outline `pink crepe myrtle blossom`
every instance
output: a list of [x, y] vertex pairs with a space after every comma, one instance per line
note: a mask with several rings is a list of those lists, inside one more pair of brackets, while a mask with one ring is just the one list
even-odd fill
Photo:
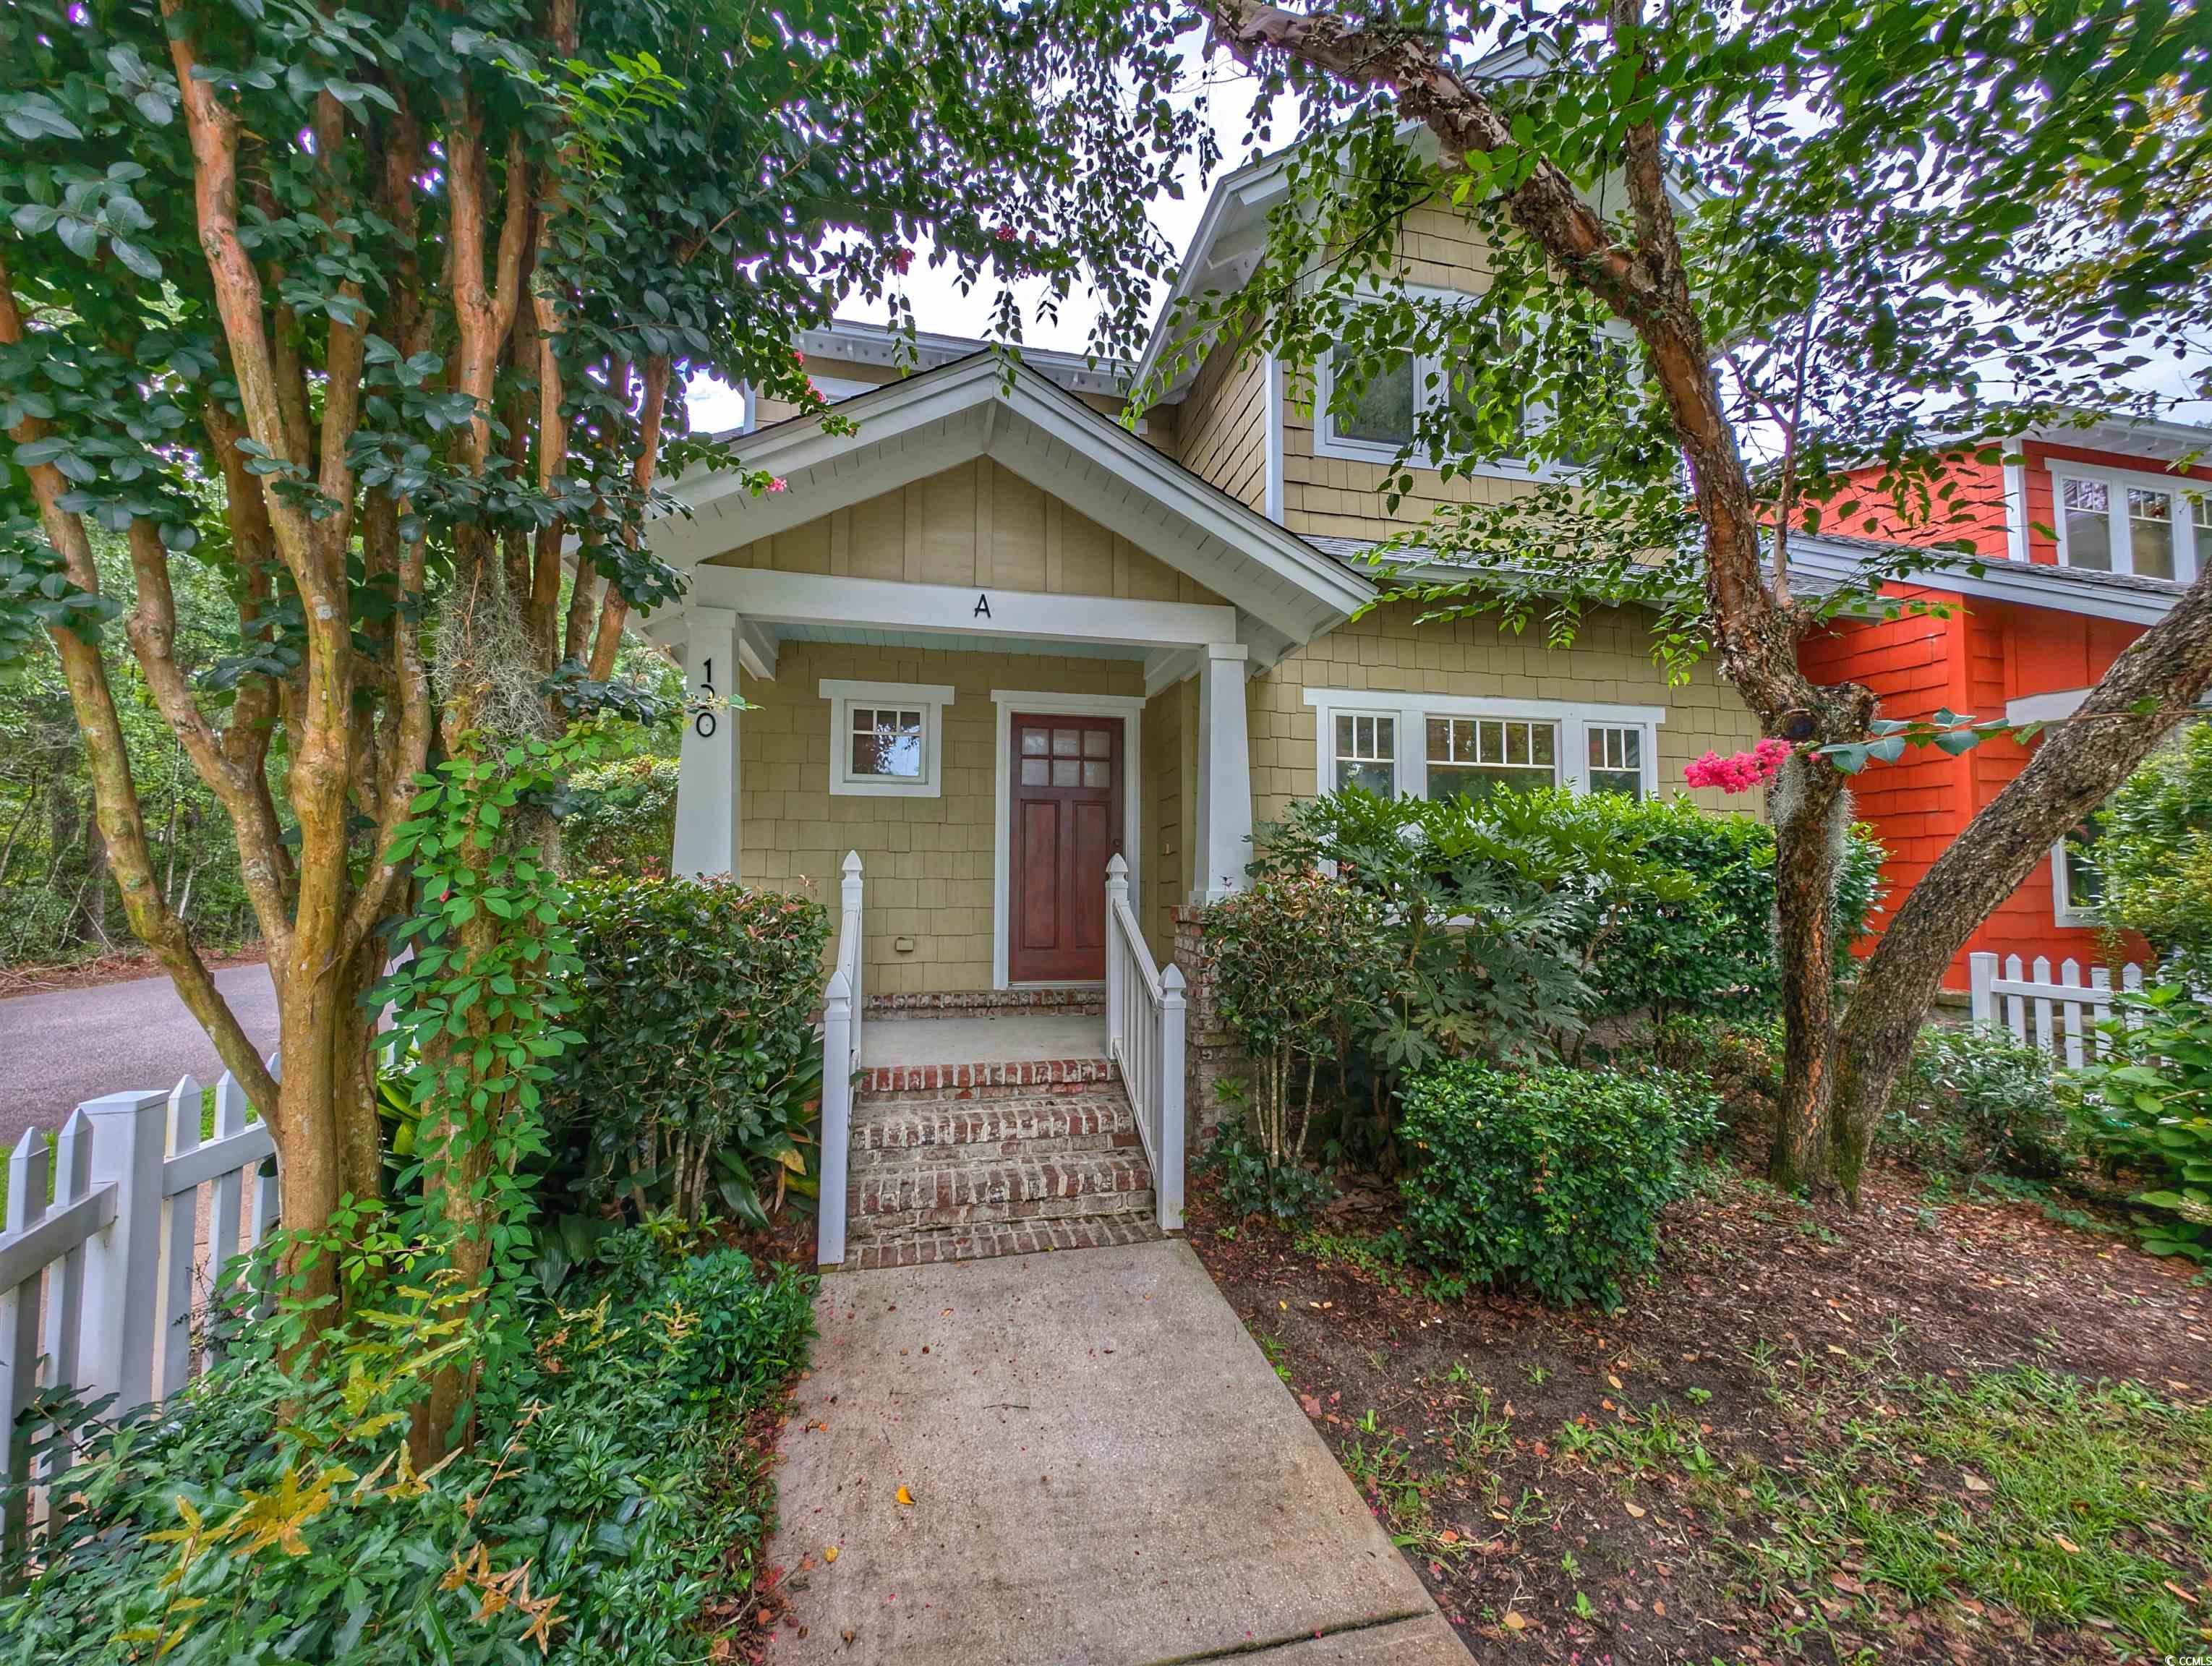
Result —
[[773, 477], [769, 481], [765, 489], [768, 493], [774, 494], [781, 493], [788, 490], [788, 482], [785, 477]]
[[914, 252], [910, 248], [899, 248], [889, 257], [887, 263], [889, 270], [902, 276], [908, 272], [912, 265]]
[[1685, 767], [1685, 781], [1692, 787], [1716, 787], [1730, 794], [1746, 792], [1771, 780], [1780, 769], [1792, 751], [1788, 743], [1773, 737], [1761, 738], [1753, 751], [1724, 757], [1710, 751]]

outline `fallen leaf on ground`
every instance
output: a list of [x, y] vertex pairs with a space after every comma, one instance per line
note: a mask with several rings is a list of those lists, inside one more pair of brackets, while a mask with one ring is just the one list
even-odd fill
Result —
[[838, 1547], [833, 1545], [825, 1547], [823, 1554], [823, 1559], [825, 1564], [832, 1564], [837, 1560], [840, 1553]]
[[896, 1500], [900, 1505], [912, 1506], [915, 1501], [908, 1488], [902, 1485], [896, 1489]]

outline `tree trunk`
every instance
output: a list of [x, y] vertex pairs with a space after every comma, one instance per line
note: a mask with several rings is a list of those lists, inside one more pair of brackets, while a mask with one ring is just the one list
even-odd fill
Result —
[[1822, 1189], [1830, 1183], [1830, 1128], [1833, 1082], [1831, 1063], [1835, 1032], [1835, 921], [1832, 901], [1849, 821], [1850, 800], [1836, 772], [1824, 763], [1799, 756], [1788, 761], [1768, 796], [1775, 828], [1777, 900], [1774, 929], [1784, 1037], [1784, 1086], [1770, 1158], [1770, 1178], [1784, 1190]]

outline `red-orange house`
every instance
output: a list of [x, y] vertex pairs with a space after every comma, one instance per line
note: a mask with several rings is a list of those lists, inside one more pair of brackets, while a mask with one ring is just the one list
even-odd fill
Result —
[[[1800, 656], [1808, 673], [1825, 682], [1859, 680], [1878, 693], [1886, 718], [1929, 717], [1939, 710], [2022, 721], [2063, 718], [2133, 639], [2161, 617], [2201, 567], [2212, 564], [2212, 429], [2153, 423], [2110, 423], [2027, 435], [2009, 451], [2017, 461], [1953, 464], [1955, 495], [1936, 537], [1957, 538], [1962, 508], [1978, 555], [1944, 560], [1911, 585], [1885, 585], [1885, 593], [1948, 604], [1947, 615], [1846, 619], [1808, 640]], [[1996, 739], [1954, 757], [1932, 747], [1910, 749], [1895, 763], [1872, 763], [1855, 783], [1859, 812], [1887, 845], [1887, 915], [1960, 830], [2026, 765], [2027, 747]], [[2107, 952], [2098, 925], [2093, 828], [2062, 843], [1963, 949], [1946, 978], [1947, 988], [1967, 988], [1967, 954], [1976, 950], [2089, 964]], [[1925, 530], [1887, 515], [1863, 526], [1872, 540], [1824, 536], [1794, 542], [1792, 564], [1817, 581], [1843, 579], [1875, 553]]]

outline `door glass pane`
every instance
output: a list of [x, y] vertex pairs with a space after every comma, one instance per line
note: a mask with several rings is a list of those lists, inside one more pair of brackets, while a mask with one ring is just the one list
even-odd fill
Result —
[[2109, 517], [2109, 490], [2102, 482], [2067, 478], [2062, 482], [2062, 500], [2067, 565], [2092, 570], [2110, 571], [2112, 568], [2112, 543]]
[[1101, 729], [1084, 730], [1083, 756], [1091, 758], [1106, 758], [1111, 756], [1112, 737], [1110, 732]]
[[1043, 729], [1024, 728], [1020, 737], [1020, 751], [1025, 756], [1042, 757], [1048, 752], [1049, 745], [1049, 733]]
[[1043, 786], [1048, 784], [1048, 761], [1041, 757], [1025, 757], [1022, 760], [1021, 780], [1024, 786]]
[[1079, 756], [1081, 732], [1074, 729], [1057, 729], [1053, 732], [1052, 743], [1052, 754], [1057, 757], [1074, 757]]
[[1056, 787], [1073, 787], [1079, 784], [1080, 766], [1079, 761], [1072, 758], [1055, 758], [1052, 763], [1052, 786]]
[[2127, 494], [2130, 524], [2130, 539], [2133, 571], [2138, 575], [2170, 580], [2175, 576], [2172, 497], [2166, 492], [2130, 488]]
[[1110, 766], [1106, 761], [1085, 760], [1082, 766], [1083, 785], [1087, 787], [1105, 788], [1110, 787]]
[[1387, 356], [1375, 374], [1354, 394], [1347, 384], [1338, 384], [1331, 411], [1335, 433], [1339, 437], [1390, 445], [1408, 445], [1413, 436], [1414, 386], [1413, 365], [1410, 354], [1398, 353]]

